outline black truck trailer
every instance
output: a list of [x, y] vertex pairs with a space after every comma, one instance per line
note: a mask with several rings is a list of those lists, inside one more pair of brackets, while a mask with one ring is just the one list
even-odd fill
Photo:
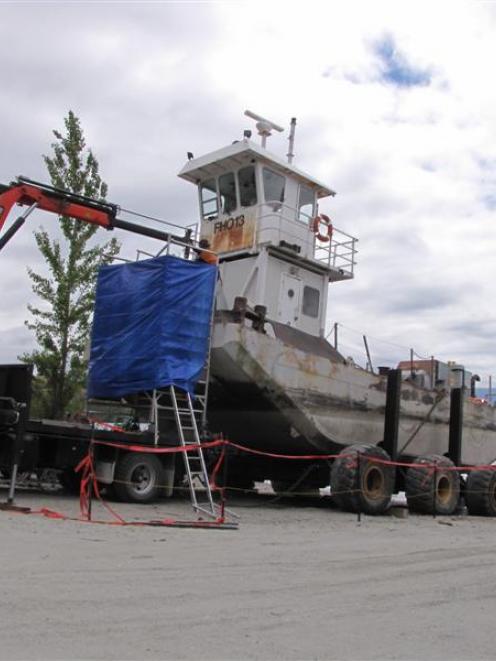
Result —
[[[148, 453], [125, 449], [131, 446], [157, 447], [157, 438], [153, 425], [140, 425], [148, 428], [143, 430], [136, 423], [127, 429], [89, 419], [82, 416], [80, 420], [58, 420], [38, 419], [30, 417], [32, 365], [22, 364], [0, 365], [0, 470], [4, 478], [11, 479], [13, 471], [39, 475], [47, 469], [55, 470], [61, 484], [67, 490], [74, 493], [79, 491], [80, 475], [74, 470], [92, 447], [96, 472], [99, 483], [110, 488], [119, 500], [144, 503], [154, 501], [159, 495], [170, 496], [184, 472], [181, 453]], [[170, 420], [169, 431], [162, 420], [159, 446], [178, 446], [174, 422]], [[135, 401], [136, 411], [139, 415], [140, 401]], [[129, 412], [129, 403], [123, 411]]]

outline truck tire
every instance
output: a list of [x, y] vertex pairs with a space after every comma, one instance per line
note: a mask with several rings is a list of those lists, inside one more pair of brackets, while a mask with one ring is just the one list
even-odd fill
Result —
[[395, 483], [395, 466], [379, 463], [372, 459], [377, 459], [390, 462], [390, 456], [382, 449], [372, 444], [356, 444], [345, 448], [334, 462], [331, 469], [331, 496], [335, 503], [342, 509], [353, 512], [362, 512], [368, 514], [380, 514], [386, 511], [389, 506]]
[[160, 488], [163, 483], [163, 468], [159, 459], [154, 455], [143, 453], [129, 452], [120, 456], [116, 465], [113, 485], [115, 494], [118, 499], [125, 502], [146, 503], [152, 502], [157, 499], [160, 493]]
[[496, 516], [496, 470], [478, 470], [469, 472], [464, 495], [469, 514], [481, 516]]
[[[413, 463], [418, 465], [407, 468], [405, 480], [405, 489], [408, 506], [411, 511], [420, 513], [448, 515], [453, 514], [458, 505], [460, 494], [460, 476], [455, 470], [449, 470], [455, 466], [449, 458], [438, 455], [419, 456]], [[417, 464], [426, 464], [425, 467]]]

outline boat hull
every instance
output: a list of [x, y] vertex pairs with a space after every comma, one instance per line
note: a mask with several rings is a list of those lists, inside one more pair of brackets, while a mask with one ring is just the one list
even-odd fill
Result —
[[[299, 341], [290, 343], [279, 338], [253, 329], [245, 322], [220, 321], [215, 324], [211, 359], [212, 395], [209, 406], [211, 427], [242, 444], [262, 451], [290, 454], [332, 454], [353, 443], [379, 443], [383, 440], [387, 377], [374, 374], [356, 366], [331, 351], [312, 352], [310, 347], [303, 347], [294, 330], [292, 337]], [[405, 380], [402, 385], [398, 448], [401, 456], [408, 458], [431, 454], [446, 454], [448, 450], [450, 395], [448, 390], [427, 390]], [[462, 463], [468, 465], [488, 464], [496, 460], [496, 417], [494, 408], [467, 400], [464, 405], [464, 431], [462, 449]]]

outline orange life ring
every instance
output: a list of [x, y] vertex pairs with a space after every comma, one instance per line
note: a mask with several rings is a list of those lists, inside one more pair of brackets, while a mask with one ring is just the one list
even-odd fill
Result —
[[[329, 217], [324, 214], [320, 214], [315, 217], [312, 222], [312, 230], [316, 236], [316, 238], [322, 242], [328, 242], [332, 239], [333, 228], [332, 223]], [[321, 224], [324, 224], [326, 227], [326, 233], [322, 234], [321, 231]]]

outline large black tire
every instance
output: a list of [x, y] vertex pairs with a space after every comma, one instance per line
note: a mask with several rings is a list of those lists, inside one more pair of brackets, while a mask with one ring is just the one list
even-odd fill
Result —
[[469, 514], [483, 516], [496, 516], [496, 470], [478, 470], [469, 472], [466, 484], [464, 495]]
[[120, 456], [116, 466], [113, 485], [115, 494], [118, 499], [125, 502], [146, 503], [152, 502], [158, 498], [161, 487], [164, 483], [164, 472], [160, 460], [155, 456], [150, 454], [129, 452]]
[[393, 465], [384, 464], [374, 460], [390, 461], [390, 458], [386, 452], [377, 446], [369, 444], [359, 444], [346, 447], [334, 462], [331, 469], [331, 495], [335, 503], [342, 509], [353, 512], [362, 512], [368, 514], [381, 514], [388, 509], [393, 492], [395, 481], [395, 469]]
[[413, 464], [425, 464], [425, 466], [413, 466], [408, 468], [405, 479], [405, 489], [408, 506], [411, 511], [421, 513], [447, 515], [453, 514], [458, 505], [460, 496], [460, 477], [457, 471], [451, 470], [455, 465], [449, 458], [438, 455], [419, 456]]

